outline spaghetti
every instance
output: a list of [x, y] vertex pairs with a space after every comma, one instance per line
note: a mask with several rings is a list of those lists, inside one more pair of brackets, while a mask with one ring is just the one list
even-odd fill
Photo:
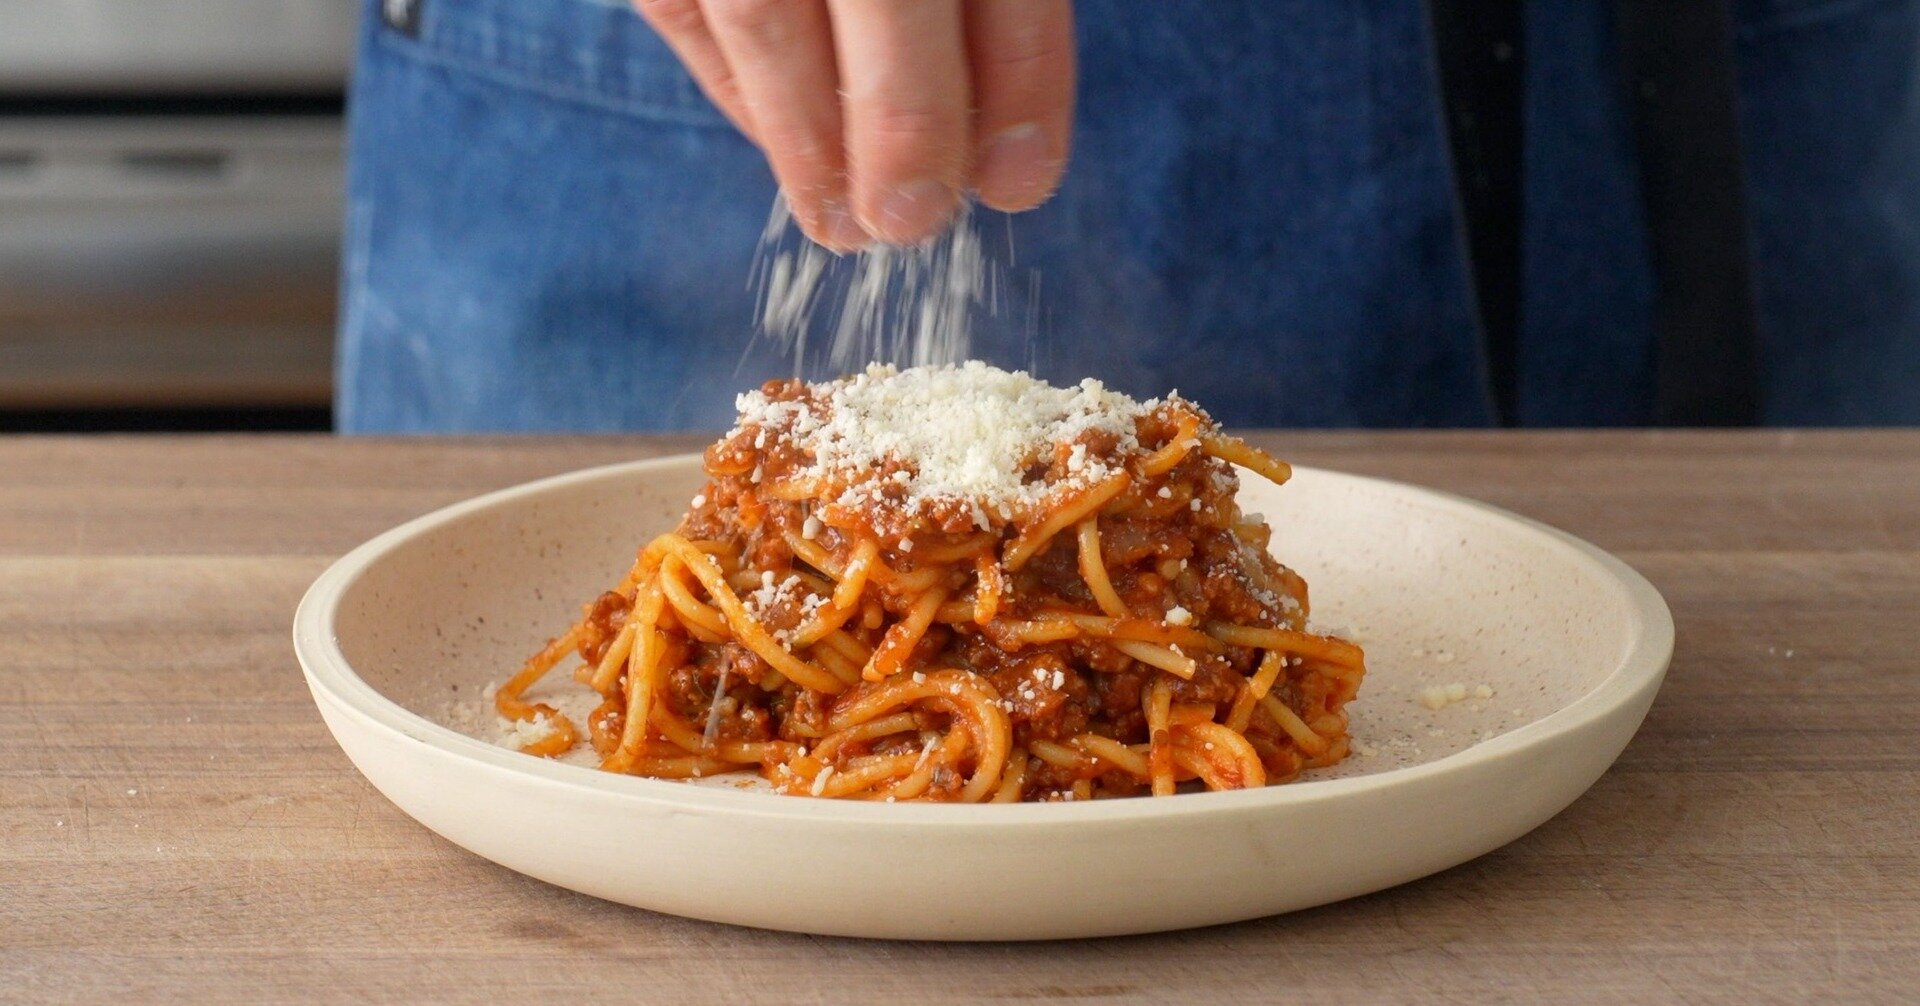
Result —
[[[521, 750], [551, 757], [588, 742], [607, 771], [680, 779], [756, 769], [780, 792], [861, 799], [1017, 802], [1244, 788], [1287, 781], [1348, 755], [1346, 706], [1364, 677], [1363, 651], [1351, 642], [1307, 630], [1307, 585], [1268, 554], [1268, 525], [1236, 508], [1237, 466], [1282, 483], [1288, 466], [1221, 432], [1202, 410], [1178, 397], [1139, 403], [1089, 382], [1067, 390], [977, 364], [897, 371], [885, 367], [823, 385], [776, 381], [741, 398], [740, 422], [704, 455], [708, 482], [677, 529], [648, 542], [625, 577], [495, 692], [502, 717], [548, 728]], [[583, 730], [524, 692], [572, 655], [581, 661], [573, 677], [601, 697]]]

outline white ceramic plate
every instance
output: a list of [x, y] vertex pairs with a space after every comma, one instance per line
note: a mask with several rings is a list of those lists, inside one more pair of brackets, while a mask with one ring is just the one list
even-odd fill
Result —
[[[1157, 931], [1253, 918], [1368, 893], [1456, 865], [1519, 837], [1571, 803], [1612, 763], [1642, 721], [1669, 664], [1672, 618], [1656, 590], [1626, 565], [1572, 536], [1477, 502], [1387, 481], [1301, 468], [1283, 489], [1245, 477], [1242, 507], [1269, 516], [1276, 555], [1308, 578], [1316, 623], [1342, 627], [1366, 647], [1370, 671], [1351, 712], [1358, 753], [1339, 767], [1263, 790], [1061, 804], [970, 806], [851, 803], [628, 777], [535, 758], [498, 746], [481, 696], [623, 573], [639, 543], [673, 524], [701, 483], [697, 458], [685, 457], [591, 469], [498, 492], [416, 519], [357, 548], [318, 578], [296, 613], [294, 644], [321, 714], [346, 753], [376, 787], [425, 826], [483, 857], [554, 884], [648, 909], [732, 923], [826, 934], [929, 939], [1043, 939]], [[1422, 689], [1456, 684], [1493, 693], [1433, 711], [1418, 700]]]

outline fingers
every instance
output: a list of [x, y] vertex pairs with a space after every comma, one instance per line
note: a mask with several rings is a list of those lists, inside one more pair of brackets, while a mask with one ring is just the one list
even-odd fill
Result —
[[641, 15], [661, 34], [716, 105], [764, 151], [801, 228], [822, 245], [842, 251], [864, 246], [870, 239], [853, 220], [845, 192], [845, 169], [832, 42], [824, 6], [814, 0], [685, 0], [635, 0]]
[[732, 71], [707, 25], [699, 0], [634, 0], [637, 11], [665, 41], [710, 99], [751, 141], [754, 133]]
[[732, 69], [759, 144], [765, 152], [796, 219], [808, 234], [826, 247], [844, 251], [870, 243], [849, 209], [838, 72], [834, 60], [835, 43], [826, 9], [819, 0], [705, 0], [705, 14], [720, 48]]
[[947, 222], [957, 207], [972, 155], [969, 88], [961, 0], [828, 0], [839, 70], [851, 200], [855, 215], [867, 232], [888, 243], [909, 244], [931, 237]]
[[975, 112], [974, 185], [983, 204], [1008, 212], [1030, 209], [1044, 201], [1057, 188], [1065, 168], [1071, 132], [1075, 81], [1075, 66], [1071, 0], [968, 0], [965, 10]]
[[1071, 0], [632, 0], [643, 17], [660, 33], [716, 105], [766, 154], [799, 224], [814, 240], [839, 251], [862, 247], [875, 237], [898, 245], [931, 237], [949, 220], [969, 183], [990, 207], [1014, 212], [1038, 205], [1057, 187], [1065, 167], [1071, 134], [1075, 75]]

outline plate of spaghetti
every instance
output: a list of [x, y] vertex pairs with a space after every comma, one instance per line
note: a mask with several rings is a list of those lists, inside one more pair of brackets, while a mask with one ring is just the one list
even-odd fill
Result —
[[474, 853], [556, 884], [654, 910], [756, 926], [882, 938], [1029, 939], [1151, 931], [1251, 918], [1364, 893], [1450, 867], [1525, 833], [1571, 802], [1612, 762], [1646, 713], [1671, 654], [1672, 621], [1654, 588], [1618, 560], [1560, 532], [1468, 500], [1392, 483], [1290, 466], [1219, 428], [1200, 406], [1176, 396], [1140, 402], [1089, 381], [1067, 388], [976, 363], [861, 373], [827, 383], [775, 382], [740, 396], [738, 423], [702, 455], [611, 466], [512, 488], [426, 516], [357, 548], [318, 579], [296, 615], [295, 645], [324, 720], [358, 768], [402, 809]]

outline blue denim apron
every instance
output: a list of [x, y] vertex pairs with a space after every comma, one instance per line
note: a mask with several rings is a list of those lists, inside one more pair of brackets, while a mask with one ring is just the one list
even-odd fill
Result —
[[[986, 226], [1009, 229], [1021, 273], [1038, 273], [1037, 293], [982, 330], [977, 355], [1063, 381], [1093, 376], [1142, 397], [1175, 388], [1238, 426], [1477, 426], [1494, 420], [1421, 5], [1413, 0], [1320, 3], [1262, 0], [1079, 0], [1081, 91], [1073, 162], [1061, 192], [1042, 209]], [[774, 191], [762, 157], [727, 125], [623, 0], [419, 0], [391, 19], [369, 0], [350, 106], [350, 160], [338, 417], [347, 432], [721, 428], [737, 390], [790, 367], [753, 346], [749, 264]], [[1920, 422], [1920, 1], [1756, 0], [1741, 5], [1741, 63], [1769, 422], [1809, 423]], [[1526, 216], [1518, 402], [1526, 424], [1641, 424], [1652, 414], [1652, 292], [1634, 159], [1605, 4], [1536, 2], [1529, 12]]]

